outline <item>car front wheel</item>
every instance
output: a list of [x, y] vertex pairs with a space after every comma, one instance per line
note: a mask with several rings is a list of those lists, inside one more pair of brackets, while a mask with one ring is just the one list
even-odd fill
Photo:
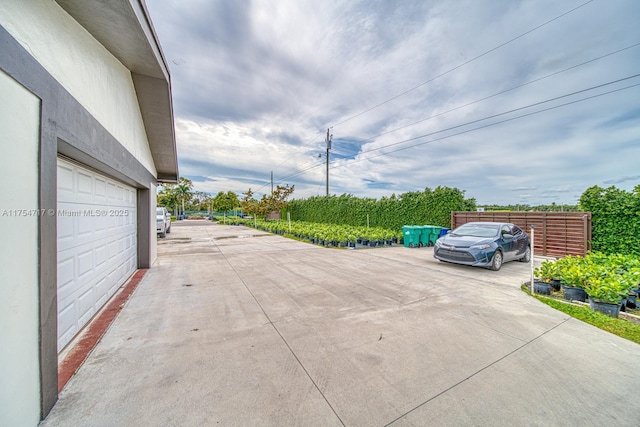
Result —
[[491, 269], [494, 271], [499, 271], [503, 263], [503, 255], [501, 251], [497, 250], [494, 254], [491, 265]]

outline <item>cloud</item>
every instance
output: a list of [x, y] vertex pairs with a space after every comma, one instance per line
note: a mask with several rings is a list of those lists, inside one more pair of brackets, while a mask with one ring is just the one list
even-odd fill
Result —
[[621, 178], [608, 180], [603, 181], [604, 184], [612, 185], [615, 184], [620, 184], [626, 182], [630, 182], [639, 183], [640, 181], [640, 175], [637, 175], [633, 176], [625, 176]]
[[[343, 1], [305, 2], [241, 2], [188, 0], [147, 3], [172, 74], [177, 140], [181, 175], [196, 178], [195, 188], [202, 191], [269, 191], [271, 171], [277, 183], [296, 184], [295, 198], [325, 193], [325, 141], [327, 127], [333, 134], [330, 171], [330, 193], [378, 197], [442, 185], [458, 187], [482, 203], [511, 203], [526, 199], [527, 203], [576, 202], [576, 195], [600, 181], [632, 188], [639, 180], [637, 169], [640, 102], [640, 87], [622, 89], [640, 82], [638, 78], [506, 114], [501, 114], [638, 73], [640, 47], [631, 48], [496, 96], [492, 95], [637, 43], [640, 33], [634, 17], [640, 15], [640, 4], [634, 1], [594, 2], [519, 38], [523, 33], [583, 3], [488, 1], [433, 2]], [[624, 90], [588, 100], [578, 100], [616, 89]], [[546, 111], [541, 110], [574, 101], [578, 102]]]

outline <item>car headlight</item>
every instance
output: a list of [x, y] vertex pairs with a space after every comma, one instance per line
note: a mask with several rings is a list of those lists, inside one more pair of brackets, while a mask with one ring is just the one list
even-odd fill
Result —
[[435, 245], [436, 247], [440, 247], [442, 244], [440, 240], [438, 239], [435, 243]]
[[487, 249], [491, 246], [488, 244], [480, 244], [478, 245], [473, 245], [469, 247], [472, 249]]

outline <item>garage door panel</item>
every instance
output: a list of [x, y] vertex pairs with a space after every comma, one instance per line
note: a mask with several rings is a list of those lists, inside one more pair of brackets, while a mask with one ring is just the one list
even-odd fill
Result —
[[77, 275], [78, 279], [82, 280], [86, 280], [87, 278], [86, 276], [90, 274], [94, 271], [94, 262], [93, 249], [84, 252], [77, 255], [78, 266]]
[[63, 245], [63, 248], [67, 246], [72, 244], [73, 239], [74, 235], [74, 222], [72, 218], [65, 216], [59, 214], [57, 218], [57, 232], [58, 246]]
[[82, 210], [83, 213], [77, 217], [78, 230], [77, 231], [77, 237], [82, 238], [86, 236], [88, 239], [92, 239], [92, 235], [94, 232], [95, 227], [93, 219], [94, 218], [90, 216], [90, 212], [83, 212], [86, 210]]
[[59, 300], [58, 315], [58, 329], [59, 341], [62, 339], [68, 342], [77, 332], [77, 322], [76, 305], [71, 301], [66, 304], [61, 306], [60, 302]]
[[111, 295], [109, 290], [116, 284], [110, 284], [106, 276], [102, 277], [95, 286], [98, 297], [95, 304], [97, 309], [98, 308], [105, 304], [108, 299]]
[[64, 255], [58, 252], [58, 295], [62, 291], [71, 283], [72, 283], [75, 277], [75, 271], [74, 256], [64, 259], [59, 258]]
[[94, 181], [95, 189], [95, 203], [107, 204], [107, 184], [105, 180], [97, 176]]
[[108, 203], [111, 205], [118, 206], [118, 186], [112, 182], [108, 182], [107, 187], [107, 191]]
[[[58, 331], [58, 351], [62, 349], [100, 309], [137, 268], [136, 223], [136, 190], [105, 176], [59, 158], [58, 163]], [[113, 215], [117, 210], [127, 210], [128, 216]], [[68, 215], [59, 215], [63, 211]]]
[[101, 216], [96, 218], [95, 224], [95, 228], [96, 232], [106, 233], [109, 228], [109, 218], [106, 216]]
[[96, 260], [96, 269], [101, 268], [104, 264], [105, 266], [108, 259], [107, 254], [108, 254], [106, 242], [98, 246], [97, 246], [95, 250]]
[[97, 299], [95, 294], [94, 287], [89, 287], [85, 292], [78, 295], [76, 302], [79, 318], [79, 325], [83, 325], [87, 323], [93, 316], [96, 312], [94, 307]]
[[87, 173], [84, 173], [80, 170], [77, 175], [77, 184], [78, 186], [76, 202], [81, 203], [95, 203], [94, 199], [94, 195], [93, 176]]
[[73, 167], [67, 164], [60, 164], [60, 162], [57, 166], [57, 184], [58, 196], [60, 199], [60, 193], [73, 194]]

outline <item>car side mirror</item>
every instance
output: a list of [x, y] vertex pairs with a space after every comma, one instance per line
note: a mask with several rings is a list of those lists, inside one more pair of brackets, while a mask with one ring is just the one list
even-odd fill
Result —
[[508, 233], [505, 233], [501, 236], [505, 239], [513, 239], [514, 237], [513, 235]]

